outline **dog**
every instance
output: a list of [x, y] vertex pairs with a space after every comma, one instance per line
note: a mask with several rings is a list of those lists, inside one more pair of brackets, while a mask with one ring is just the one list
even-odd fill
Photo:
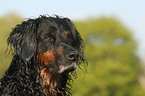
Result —
[[86, 62], [83, 50], [84, 48], [84, 43], [79, 33], [70, 19], [58, 16], [40, 16], [40, 17], [33, 19], [27, 19], [29, 20], [23, 22], [15, 27], [10, 34], [7, 40], [8, 44], [13, 51], [13, 57], [11, 63], [9, 67], [6, 71], [4, 75], [0, 80], [0, 96], [67, 96], [71, 95], [71, 91], [69, 85], [71, 86], [69, 81], [70, 81], [72, 76], [76, 73], [77, 67], [79, 67], [80, 63], [84, 63]]

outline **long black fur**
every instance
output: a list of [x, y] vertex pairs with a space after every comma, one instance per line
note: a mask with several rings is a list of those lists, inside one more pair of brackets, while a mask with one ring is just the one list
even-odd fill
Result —
[[[40, 16], [39, 18], [34, 19], [30, 19], [26, 21], [22, 22], [22, 24], [16, 26], [11, 33], [7, 40], [8, 41], [8, 45], [12, 45], [14, 50], [14, 53], [12, 61], [9, 67], [6, 71], [4, 75], [0, 80], [1, 84], [0, 85], [0, 96], [59, 96], [70, 95], [69, 81], [71, 80], [71, 75], [69, 74], [72, 70], [69, 69], [64, 72], [60, 74], [58, 73], [59, 71], [60, 64], [64, 65], [62, 66], [67, 66], [75, 61], [79, 65], [80, 61], [86, 62], [85, 61], [83, 54], [83, 41], [80, 36], [78, 32], [75, 28], [72, 22], [67, 18], [61, 18], [57, 16], [55, 17]], [[40, 58], [42, 55], [39, 56], [39, 52], [43, 54], [44, 53], [51, 52], [53, 49], [54, 53], [54, 61], [49, 64], [50, 65], [44, 64], [42, 64], [41, 60], [45, 61], [42, 59], [44, 58]], [[78, 55], [76, 61], [75, 59], [71, 60], [67, 58], [67, 54], [72, 51], [77, 53]], [[59, 36], [53, 37], [50, 38], [50, 32], [55, 32], [60, 35]], [[60, 48], [63, 49], [61, 55], [59, 56], [55, 52], [59, 51]], [[47, 80], [48, 78], [50, 85], [45, 86], [45, 79]], [[67, 36], [66, 37], [61, 33], [70, 32], [70, 36], [65, 35]], [[49, 37], [48, 41], [46, 39]], [[44, 69], [44, 74], [42, 74]], [[38, 60], [41, 59], [40, 61]], [[61, 60], [64, 59], [66, 60]]]

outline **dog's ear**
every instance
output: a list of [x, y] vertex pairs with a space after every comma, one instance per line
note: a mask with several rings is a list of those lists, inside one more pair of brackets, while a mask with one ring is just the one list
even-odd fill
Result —
[[7, 40], [8, 42], [8, 44], [12, 44], [16, 53], [17, 54], [18, 54], [21, 59], [26, 62], [30, 60], [33, 56], [36, 50], [37, 44], [36, 33], [37, 35], [37, 25], [38, 25], [36, 21], [36, 20], [31, 19], [27, 21], [26, 21], [19, 25], [17, 25], [11, 33]]

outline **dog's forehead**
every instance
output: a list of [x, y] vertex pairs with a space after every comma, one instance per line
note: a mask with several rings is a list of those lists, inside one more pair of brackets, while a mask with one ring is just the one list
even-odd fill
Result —
[[67, 24], [69, 23], [62, 19], [55, 19], [57, 20], [53, 19], [48, 19], [50, 18], [42, 20], [42, 22], [38, 25], [40, 25], [38, 31], [43, 32], [47, 34], [48, 33], [49, 34], [53, 32], [55, 32], [57, 34], [62, 34], [67, 32], [68, 33], [73, 33], [71, 32], [73, 27], [69, 24]]

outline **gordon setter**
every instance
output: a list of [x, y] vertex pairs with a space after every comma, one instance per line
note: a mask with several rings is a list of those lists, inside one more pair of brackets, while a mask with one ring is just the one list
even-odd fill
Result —
[[83, 48], [84, 44], [82, 39], [79, 34], [74, 25], [70, 19], [58, 16], [41, 16], [38, 18], [32, 19], [22, 22], [22, 24], [16, 26], [10, 34], [10, 35], [7, 40], [8, 44], [13, 51], [13, 58], [9, 67], [0, 81], [0, 96], [66, 96], [70, 95], [70, 86], [69, 88], [71, 77], [75, 72], [77, 68], [80, 64], [81, 62], [85, 64], [85, 58], [83, 54]]

